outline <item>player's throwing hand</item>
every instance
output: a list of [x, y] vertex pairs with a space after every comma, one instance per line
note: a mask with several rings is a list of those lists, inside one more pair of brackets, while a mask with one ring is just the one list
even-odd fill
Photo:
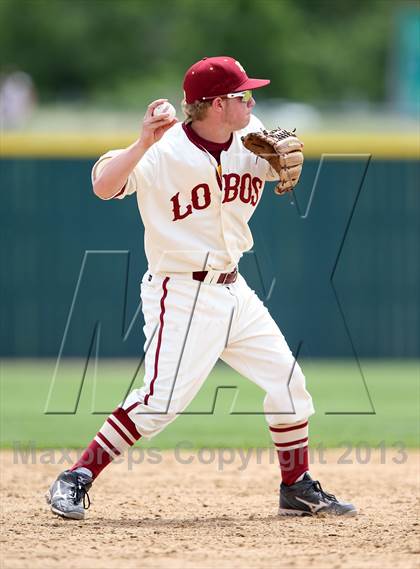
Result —
[[158, 106], [167, 101], [167, 99], [158, 99], [149, 104], [143, 120], [141, 136], [141, 140], [144, 145], [149, 147], [160, 139], [166, 131], [179, 121], [175, 118], [171, 118], [170, 113], [165, 113], [154, 116], [154, 111]]

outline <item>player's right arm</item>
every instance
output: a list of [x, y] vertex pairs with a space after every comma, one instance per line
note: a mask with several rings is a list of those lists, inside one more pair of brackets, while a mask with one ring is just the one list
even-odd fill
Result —
[[111, 158], [106, 159], [101, 168], [93, 168], [92, 179], [93, 190], [96, 195], [102, 199], [110, 199], [120, 195], [124, 190], [130, 175], [139, 161], [150, 147], [161, 138], [166, 131], [178, 121], [170, 119], [168, 114], [164, 114], [153, 116], [154, 109], [167, 99], [158, 99], [149, 105], [143, 120], [141, 136], [134, 143]]

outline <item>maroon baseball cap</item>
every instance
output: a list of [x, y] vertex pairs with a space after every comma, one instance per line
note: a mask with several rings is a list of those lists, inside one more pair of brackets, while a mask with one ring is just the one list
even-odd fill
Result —
[[208, 98], [220, 96], [235, 92], [260, 88], [269, 84], [271, 80], [249, 78], [241, 64], [233, 58], [226, 56], [219, 56], [217, 57], [206, 57], [192, 65], [185, 74], [183, 88], [184, 86], [185, 99], [188, 104], [192, 103], [198, 100], [204, 100]]

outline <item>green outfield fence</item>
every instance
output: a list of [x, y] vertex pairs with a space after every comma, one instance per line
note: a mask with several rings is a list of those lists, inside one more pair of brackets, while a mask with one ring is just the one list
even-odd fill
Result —
[[[275, 197], [269, 184], [251, 224], [255, 239], [254, 251], [243, 257], [240, 270], [264, 300], [294, 350], [307, 357], [420, 357], [420, 187], [417, 137], [362, 135], [305, 136], [306, 159], [302, 179], [294, 196]], [[56, 357], [63, 342], [63, 356], [85, 356], [92, 348], [104, 356], [135, 357], [142, 351], [141, 316], [133, 320], [138, 302], [140, 278], [147, 266], [143, 251], [143, 231], [134, 197], [107, 202], [99, 201], [90, 190], [90, 171], [96, 157], [106, 149], [126, 146], [133, 136], [112, 137], [3, 135], [1, 141], [1, 290], [0, 355], [14, 357]]]

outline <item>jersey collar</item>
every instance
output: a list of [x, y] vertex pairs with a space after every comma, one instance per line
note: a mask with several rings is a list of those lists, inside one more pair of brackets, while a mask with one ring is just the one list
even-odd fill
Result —
[[202, 150], [203, 148], [210, 153], [219, 152], [228, 150], [232, 142], [233, 138], [233, 133], [226, 143], [218, 143], [207, 140], [201, 137], [191, 128], [191, 123], [182, 122], [182, 127], [186, 135], [191, 142], [196, 146]]

